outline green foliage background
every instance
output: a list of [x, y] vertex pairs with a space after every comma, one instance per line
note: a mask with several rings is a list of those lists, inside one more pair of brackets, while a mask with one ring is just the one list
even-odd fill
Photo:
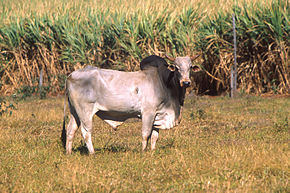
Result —
[[132, 0], [128, 1], [117, 1], [107, 0], [103, 2], [95, 0], [83, 1], [28, 1], [20, 0], [11, 2], [6, 0], [2, 0], [2, 10], [0, 18], [0, 91], [4, 94], [11, 94], [25, 86], [36, 87], [41, 69], [44, 69], [44, 83], [51, 88], [48, 92], [57, 93], [63, 90], [63, 77], [70, 72], [87, 64], [108, 68], [131, 71], [138, 70], [140, 60], [148, 55], [155, 54], [162, 56], [166, 53], [174, 56], [181, 55], [191, 55], [202, 52], [202, 57], [196, 62], [203, 67], [204, 71], [194, 76], [196, 92], [202, 94], [217, 94], [229, 90], [230, 72], [230, 67], [233, 63], [233, 49], [232, 14], [235, 13], [238, 48], [238, 84], [241, 92], [252, 93], [289, 93], [289, 2], [284, 0], [254, 1], [245, 1], [241, 3], [220, 0], [203, 2], [199, 1], [192, 2], [160, 1], [151, 0], [144, 3]]

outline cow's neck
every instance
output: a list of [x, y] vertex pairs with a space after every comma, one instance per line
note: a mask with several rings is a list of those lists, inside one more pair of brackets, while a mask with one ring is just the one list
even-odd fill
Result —
[[170, 85], [172, 86], [169, 87], [171, 91], [172, 96], [177, 100], [178, 100], [180, 106], [183, 106], [185, 97], [186, 89], [185, 87], [181, 87], [179, 80], [178, 75], [176, 72], [172, 72], [173, 76], [172, 74], [172, 77], [170, 81]]

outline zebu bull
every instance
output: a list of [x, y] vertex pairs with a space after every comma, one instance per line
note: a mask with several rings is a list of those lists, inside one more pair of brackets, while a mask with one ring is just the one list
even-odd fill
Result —
[[146, 149], [149, 138], [151, 138], [151, 150], [155, 149], [156, 142], [159, 134], [159, 129], [169, 129], [179, 124], [181, 117], [181, 112], [184, 101], [186, 88], [190, 85], [190, 69], [199, 70], [198, 66], [192, 66], [191, 61], [198, 57], [177, 57], [176, 59], [168, 57], [170, 60], [174, 61], [174, 65], [168, 65], [164, 59], [158, 56], [153, 55], [146, 58], [141, 61], [141, 71], [133, 72], [125, 72], [98, 68], [89, 66], [83, 69], [72, 72], [68, 77], [66, 83], [66, 93], [68, 97], [69, 108], [71, 113], [67, 131], [65, 129], [65, 123], [63, 126], [62, 140], [68, 154], [71, 154], [74, 135], [79, 126], [90, 154], [94, 153], [91, 136], [92, 128], [92, 119], [95, 114], [114, 128], [118, 126], [128, 119], [137, 117], [142, 119], [142, 150]]

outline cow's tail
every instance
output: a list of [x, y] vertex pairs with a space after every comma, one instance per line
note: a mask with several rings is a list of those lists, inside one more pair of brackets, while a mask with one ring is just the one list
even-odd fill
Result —
[[66, 114], [66, 106], [67, 92], [65, 88], [64, 104], [64, 110], [63, 108], [64, 112], [63, 123], [63, 127], [61, 137], [62, 144], [64, 148], [65, 150], [66, 148], [66, 137], [67, 139], [66, 132], [65, 122]]

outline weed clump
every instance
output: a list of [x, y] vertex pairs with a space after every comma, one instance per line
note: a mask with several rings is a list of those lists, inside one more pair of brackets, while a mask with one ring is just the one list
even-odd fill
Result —
[[4, 97], [0, 97], [0, 116], [4, 115], [2, 114], [7, 114], [7, 112], [10, 116], [15, 108], [16, 110], [15, 104], [6, 100]]

